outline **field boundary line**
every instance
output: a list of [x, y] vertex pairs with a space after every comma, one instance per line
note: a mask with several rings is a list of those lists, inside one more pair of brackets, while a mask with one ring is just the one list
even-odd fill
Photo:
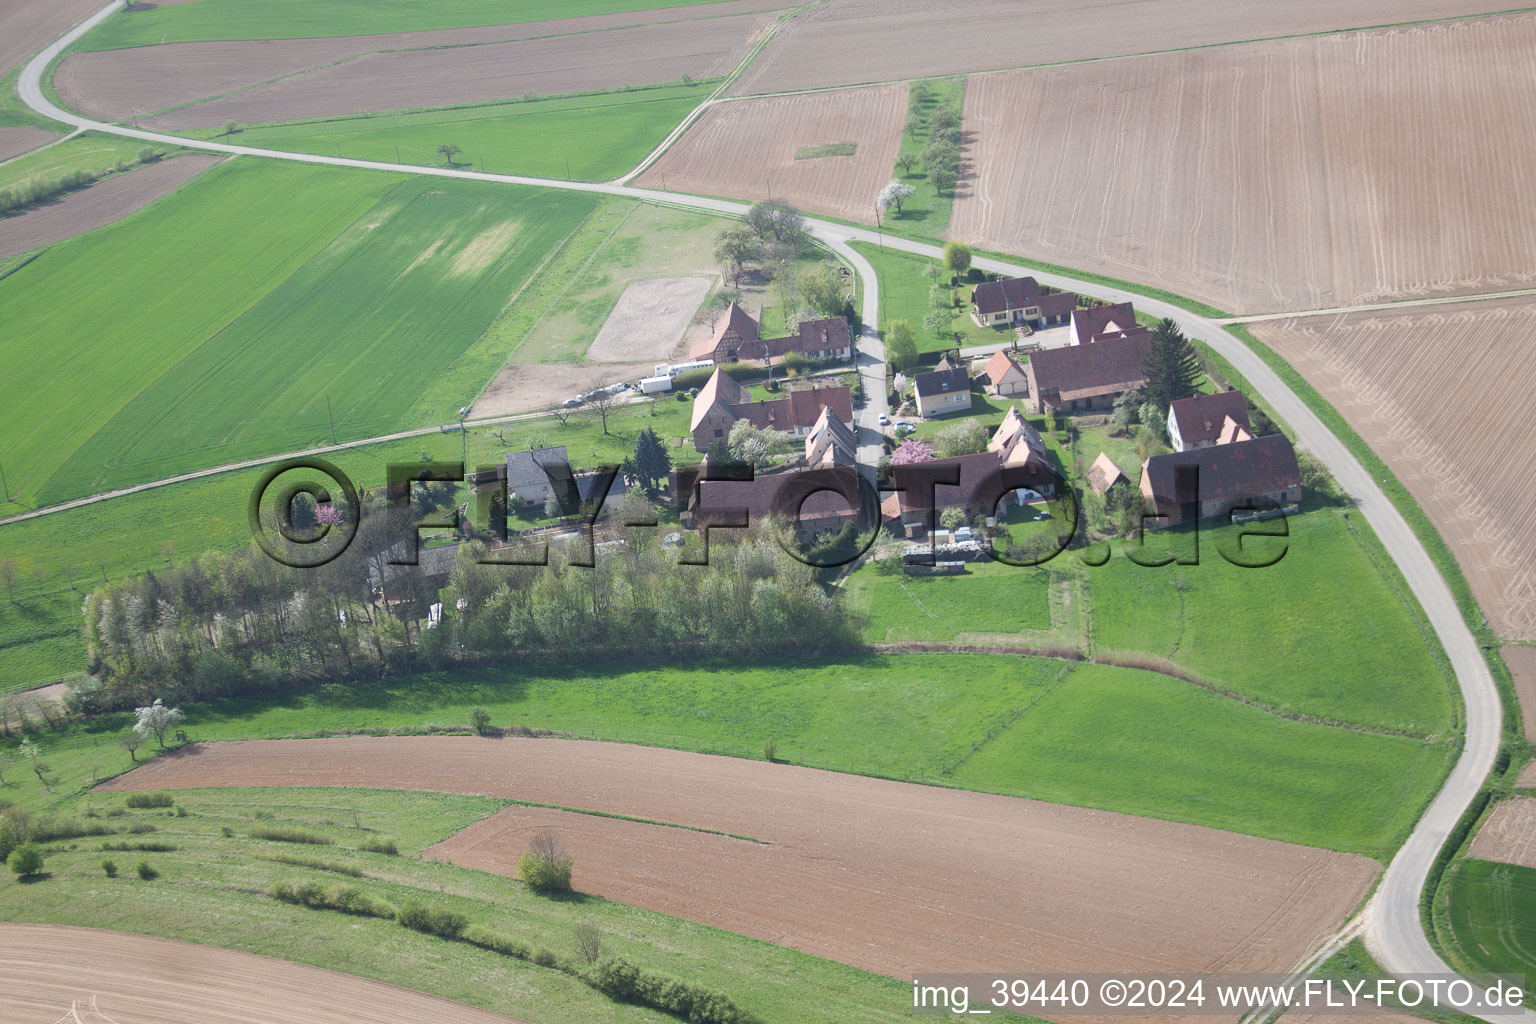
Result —
[[1223, 326], [1243, 325], [1250, 323], [1307, 317], [1332, 316], [1361, 312], [1394, 311], [1399, 309], [1453, 304], [1467, 302], [1495, 301], [1526, 297], [1536, 297], [1536, 287], [1490, 292], [1481, 292], [1457, 296], [1437, 296], [1385, 301], [1385, 302], [1299, 311], [1270, 313], [1213, 318], [1213, 322]]

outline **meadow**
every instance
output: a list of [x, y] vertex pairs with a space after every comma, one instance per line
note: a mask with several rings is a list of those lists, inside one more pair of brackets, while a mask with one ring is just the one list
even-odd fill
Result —
[[[203, 789], [173, 793], [177, 812], [124, 810], [122, 798], [79, 796], [61, 810], [99, 814], [87, 824], [156, 829], [127, 839], [175, 845], [173, 852], [100, 852], [104, 840], [92, 837], [50, 844], [45, 876], [27, 885], [0, 884], [0, 920], [73, 924], [169, 937], [298, 961], [419, 990], [541, 1024], [574, 1020], [637, 1024], [660, 1019], [654, 1011], [614, 1001], [560, 971], [402, 928], [395, 922], [289, 905], [265, 894], [275, 884], [351, 885], [397, 907], [413, 901], [462, 914], [470, 921], [567, 960], [577, 956], [573, 925], [586, 920], [600, 927], [607, 950], [653, 970], [708, 985], [767, 1019], [818, 1022], [904, 1020], [903, 983], [721, 930], [590, 896], [544, 898], [503, 877], [418, 858], [421, 850], [506, 805], [504, 801], [479, 797], [356, 789]], [[330, 839], [335, 845], [298, 847], [251, 837], [262, 826], [294, 826]], [[359, 873], [361, 878], [270, 859], [290, 854]], [[359, 847], [382, 840], [395, 841], [401, 856], [367, 852]], [[161, 873], [153, 882], [134, 877], [133, 866], [142, 858]], [[116, 860], [120, 877], [108, 880], [99, 865], [104, 856]]]
[[1064, 577], [1042, 569], [1021, 568], [990, 561], [970, 564], [967, 574], [955, 576], [911, 577], [898, 571], [899, 558], [893, 555], [865, 567], [851, 576], [846, 586], [851, 607], [868, 617], [864, 637], [874, 643], [914, 641], [953, 642], [978, 633], [998, 634], [1000, 640], [1026, 631], [1047, 632], [1051, 626], [1049, 589]]
[[94, 175], [110, 171], [121, 161], [135, 163], [140, 150], [145, 144], [141, 141], [91, 132], [49, 145], [0, 164], [0, 189], [4, 189], [26, 180], [35, 178], [50, 179], [58, 178], [71, 171], [83, 171]]
[[[328, 731], [466, 726], [471, 708], [485, 707], [495, 725], [553, 729], [576, 736], [760, 759], [770, 738], [780, 760], [813, 767], [961, 787], [1176, 820], [1384, 858], [1405, 833], [1452, 759], [1451, 745], [1291, 721], [1166, 676], [1136, 670], [1014, 656], [963, 654], [879, 654], [833, 658], [655, 667], [586, 666], [480, 670], [330, 685], [312, 691], [224, 700], [188, 708], [187, 732], [198, 741], [306, 736]], [[130, 768], [128, 755], [114, 743], [132, 717], [121, 713], [37, 736], [58, 778], [52, 794], [43, 794], [21, 764], [8, 771], [8, 798], [34, 806], [59, 803], [89, 782]]]
[[8, 412], [0, 438], [0, 454], [13, 495], [28, 505], [90, 491], [94, 468], [73, 479], [59, 475], [62, 467], [113, 417], [302, 266], [398, 181], [393, 176], [235, 161], [205, 173], [165, 203], [155, 204], [103, 229], [55, 246], [0, 281], [0, 303], [7, 311], [7, 332], [0, 345], [8, 371], [0, 381], [0, 403]]
[[493, 0], [407, 0], [382, 6], [348, 0], [199, 0], [193, 2], [132, 11], [109, 19], [79, 42], [78, 50], [101, 50], [172, 42], [348, 36], [501, 25], [654, 9], [658, 6], [677, 7], [680, 20], [700, 15], [685, 8], [709, 5], [717, 0], [667, 0], [659, 5], [652, 0]]
[[[967, 187], [962, 181], [946, 193], [937, 192], [929, 181], [921, 164], [916, 162], [908, 173], [898, 166], [892, 169], [892, 177], [915, 188], [915, 193], [903, 202], [901, 210], [892, 210], [886, 216], [893, 230], [932, 241], [942, 240], [948, 228], [956, 190]], [[964, 77], [929, 79], [909, 84], [909, 92], [921, 84], [928, 96], [912, 110], [922, 118], [922, 126], [914, 133], [903, 133], [899, 155], [920, 156], [931, 134], [926, 119], [941, 106], [949, 105], [958, 110], [963, 106], [966, 83]]]
[[237, 134], [241, 145], [430, 166], [445, 165], [437, 147], [450, 143], [461, 148], [453, 161], [485, 172], [586, 181], [608, 181], [634, 168], [709, 92], [691, 85], [497, 103], [244, 127]]
[[[513, 294], [594, 205], [587, 197], [476, 183], [399, 182], [394, 176], [238, 161], [151, 218], [136, 218], [56, 247], [0, 283], [0, 301], [12, 301], [23, 336], [71, 339], [60, 371], [60, 353], [27, 352], [21, 374], [6, 382], [26, 411], [27, 432], [5, 444], [13, 488], [40, 505], [240, 459], [455, 419], [501, 361], [475, 359], [478, 380], [465, 381], [456, 366]], [[160, 249], [204, 257], [202, 266], [164, 266], [135, 256]], [[241, 243], [256, 238], [292, 258], [279, 265], [264, 252], [248, 254]], [[251, 265], [271, 268], [242, 292], [234, 288]], [[125, 371], [109, 376], [90, 372], [107, 355]], [[259, 226], [240, 232], [231, 208]], [[66, 412], [75, 413], [76, 424], [50, 431]], [[103, 280], [104, 287], [82, 288], [85, 279]], [[66, 290], [90, 300], [63, 302]]]
[[[935, 333], [924, 326], [925, 319], [935, 307], [929, 295], [934, 284], [947, 285], [949, 276], [940, 262], [863, 242], [852, 242], [852, 247], [871, 261], [881, 280], [881, 331], [886, 332], [892, 320], [906, 320], [912, 328], [919, 353], [938, 352], [956, 347], [955, 334], [959, 335], [959, 348], [1010, 343], [1014, 337], [1010, 331], [978, 326], [969, 315], [970, 292], [975, 283], [964, 280], [953, 291], [961, 305], [949, 307], [951, 323], [944, 333]], [[940, 271], [940, 276], [931, 278], [924, 272], [930, 268]]]
[[1445, 926], [1437, 929], [1438, 937], [1451, 955], [1452, 963], [1463, 970], [1518, 973], [1526, 976], [1526, 1006], [1536, 1005], [1536, 870], [1520, 866], [1466, 858], [1453, 866], [1442, 889], [1446, 905]]

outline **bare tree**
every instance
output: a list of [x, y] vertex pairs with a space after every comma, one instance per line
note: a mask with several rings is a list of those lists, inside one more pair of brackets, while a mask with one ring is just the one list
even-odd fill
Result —
[[135, 731], [131, 731], [119, 740], [119, 744], [129, 752], [132, 761], [136, 764], [136, 752], [143, 741], [143, 737]]
[[437, 153], [443, 157], [445, 162], [450, 166], [456, 166], [456, 157], [462, 151], [456, 144], [446, 143], [441, 145], [437, 149]]
[[606, 390], [600, 389], [587, 397], [586, 407], [590, 415], [600, 421], [604, 435], [609, 434], [608, 423], [609, 416], [619, 405], [623, 392], [610, 392]]
[[[563, 427], [568, 425], [570, 419], [573, 414], [573, 409], [565, 406], [559, 402], [553, 404], [549, 410], [550, 415]], [[535, 447], [533, 444], [529, 447]]]
[[534, 856], [547, 863], [554, 864], [560, 862], [567, 854], [562, 842], [554, 830], [544, 830], [534, 836], [530, 843], [529, 850]]

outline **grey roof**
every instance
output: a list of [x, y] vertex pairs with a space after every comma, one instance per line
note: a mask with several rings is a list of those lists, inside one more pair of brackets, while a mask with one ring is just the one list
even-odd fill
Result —
[[567, 467], [564, 473], [569, 474], [566, 445], [508, 453], [506, 457], [506, 476], [509, 488], [536, 486], [550, 481], [545, 467]]
[[914, 379], [916, 393], [922, 397], [947, 393], [967, 392], [970, 388], [970, 379], [964, 368], [946, 369], [917, 374]]

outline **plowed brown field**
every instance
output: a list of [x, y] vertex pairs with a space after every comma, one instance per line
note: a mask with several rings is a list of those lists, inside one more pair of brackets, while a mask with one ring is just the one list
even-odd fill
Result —
[[950, 227], [954, 238], [1169, 288], [1239, 313], [1309, 309], [1418, 296], [1460, 294], [1536, 281], [1536, 220], [1510, 215], [1536, 187], [1536, 168], [1509, 155], [1536, 119], [1536, 78], [1528, 73], [1536, 36], [1536, 15], [1524, 14], [1274, 42], [978, 77], [966, 88], [965, 123], [972, 176], [961, 184]]
[[1129, 4], [1119, 0], [1075, 0], [1071, 3], [1012, 0], [968, 0], [961, 6], [950, 0], [831, 0], [795, 20], [773, 40], [732, 91], [741, 94], [867, 83], [1080, 60], [1411, 21], [1511, 9], [1504, 0], [1289, 0], [1285, 3], [1221, 0], [1162, 0]]
[[0, 925], [0, 963], [5, 983], [0, 984], [0, 1020], [14, 1024], [301, 1024], [520, 1024], [511, 1018], [397, 987], [292, 962], [165, 939], [85, 928], [8, 923]]
[[1374, 313], [1268, 321], [1251, 325], [1252, 332], [1300, 372], [1336, 408], [1405, 485], [1433, 521], [1459, 561], [1478, 602], [1493, 629], [1506, 640], [1536, 641], [1536, 550], [1529, 541], [1536, 532], [1536, 447], [1515, 442], [1529, 433], [1530, 393], [1525, 374], [1536, 357], [1536, 299], [1446, 304], [1425, 312]]
[[103, 6], [101, 0], [8, 0], [0, 5], [0, 77], [6, 74], [68, 29], [97, 11]]
[[1501, 655], [1511, 674], [1523, 717], [1524, 731], [1527, 738], [1536, 741], [1536, 648], [1520, 646], [1508, 646], [1501, 649]]
[[224, 158], [217, 155], [190, 154], [172, 158], [117, 175], [23, 213], [0, 221], [0, 258], [57, 242], [108, 224], [148, 204]]
[[[907, 88], [902, 84], [847, 91], [723, 102], [710, 107], [694, 126], [634, 183], [641, 186], [754, 200], [770, 198], [782, 199], [803, 210], [873, 224], [876, 195], [892, 176], [906, 113]], [[842, 142], [857, 143], [854, 155], [795, 160], [799, 149]]]
[[[525, 92], [554, 93], [671, 81], [685, 71], [697, 78], [729, 70], [773, 14], [760, 13], [782, 5], [781, 0], [743, 0], [703, 7], [609, 15], [491, 27], [332, 38], [173, 44], [67, 55], [54, 74], [56, 87], [68, 106], [95, 117], [116, 120], [249, 89], [209, 104], [219, 112], [184, 111], [152, 122], [166, 128], [221, 124], [230, 119], [245, 123], [416, 107], [519, 96]], [[299, 74], [291, 83], [274, 80]]]
[[28, 126], [9, 126], [0, 128], [0, 160], [5, 160], [60, 138], [56, 134]]
[[1536, 868], [1536, 799], [1519, 798], [1501, 801], [1475, 837], [1469, 852], [1475, 858]]
[[486, 794], [753, 836], [761, 842], [559, 811], [508, 809], [434, 848], [434, 854], [463, 865], [508, 871], [530, 830], [556, 823], [575, 856], [579, 889], [729, 929], [897, 977], [914, 970], [971, 970], [982, 964], [1082, 970], [1287, 970], [1336, 926], [1373, 880], [1379, 865], [1365, 858], [1129, 815], [676, 751], [577, 741], [423, 737], [250, 742], [207, 745], [158, 759], [106, 785], [111, 790], [252, 785], [366, 786]]

